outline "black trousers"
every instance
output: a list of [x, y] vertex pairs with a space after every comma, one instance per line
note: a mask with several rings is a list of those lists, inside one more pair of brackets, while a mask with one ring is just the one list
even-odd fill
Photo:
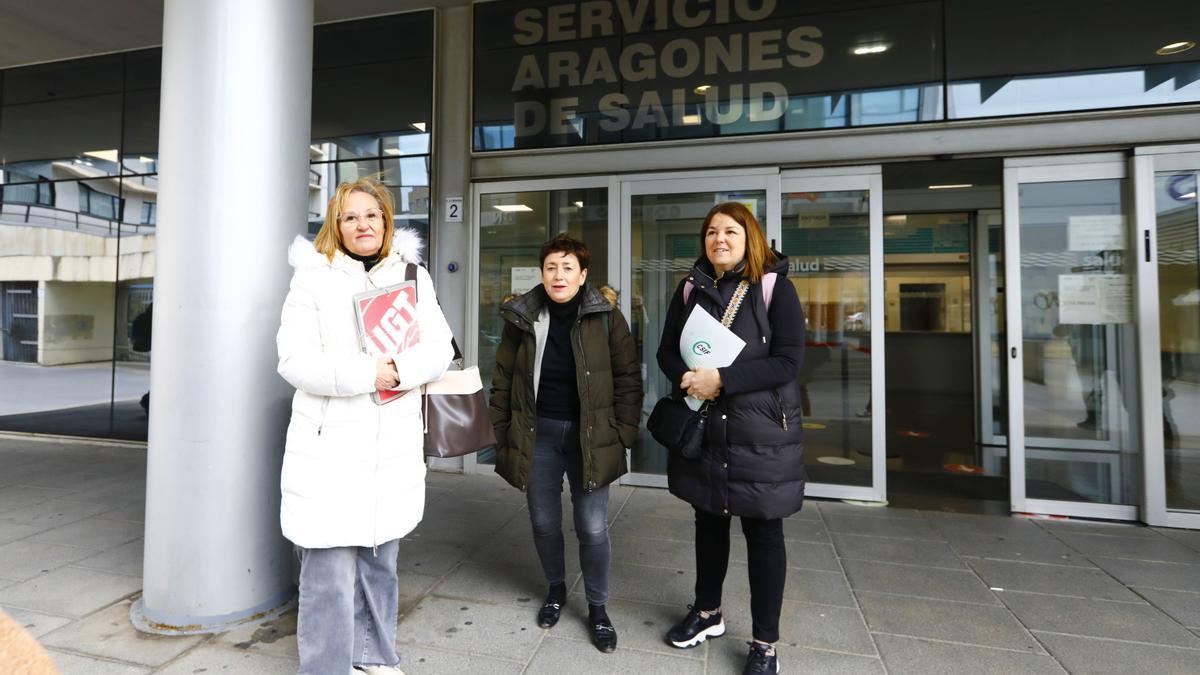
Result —
[[[786, 556], [782, 519], [760, 519], [741, 517], [742, 528], [747, 544], [753, 639], [774, 644], [779, 638], [779, 623], [786, 577]], [[695, 545], [697, 573], [694, 608], [704, 611], [721, 607], [722, 588], [728, 567], [730, 545], [729, 533], [731, 517], [713, 514], [697, 509], [695, 519]]]

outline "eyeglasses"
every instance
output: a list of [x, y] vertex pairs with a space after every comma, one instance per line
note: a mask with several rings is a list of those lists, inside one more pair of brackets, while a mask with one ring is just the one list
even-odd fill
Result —
[[367, 225], [373, 227], [378, 226], [382, 221], [383, 213], [378, 210], [369, 210], [361, 214], [352, 211], [342, 214], [340, 221], [342, 225], [355, 228], [365, 219]]

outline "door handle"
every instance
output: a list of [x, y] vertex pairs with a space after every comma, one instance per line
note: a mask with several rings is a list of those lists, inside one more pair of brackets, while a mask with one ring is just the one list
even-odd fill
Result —
[[1011, 351], [1011, 358], [1015, 359], [1016, 357], [1017, 359], [1017, 348], [1012, 346]]

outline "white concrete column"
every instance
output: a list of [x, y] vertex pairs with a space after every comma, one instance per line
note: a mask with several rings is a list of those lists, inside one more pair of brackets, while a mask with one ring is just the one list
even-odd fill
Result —
[[306, 228], [312, 56], [313, 0], [165, 0], [160, 131], [160, 185], [155, 287], [145, 544], [144, 594], [130, 613], [140, 630], [162, 633], [217, 632], [286, 605], [292, 596], [290, 547], [281, 536], [279, 521], [280, 471], [291, 390], [276, 373], [275, 335], [290, 274], [285, 255], [288, 242]]

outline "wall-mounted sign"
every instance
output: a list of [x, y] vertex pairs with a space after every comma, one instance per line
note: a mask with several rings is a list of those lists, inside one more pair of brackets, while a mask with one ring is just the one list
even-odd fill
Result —
[[444, 199], [444, 207], [443, 222], [450, 223], [459, 223], [463, 222], [463, 197], [449, 197]]
[[474, 113], [476, 150], [572, 145], [767, 132], [826, 125], [827, 116], [845, 113], [825, 106], [842, 104], [842, 91], [941, 82], [940, 2], [914, 2], [901, 6], [827, 0], [800, 3], [775, 0], [589, 0], [581, 2], [513, 0], [475, 4], [475, 40]]
[[523, 294], [537, 285], [541, 283], [541, 272], [540, 267], [515, 267], [511, 268], [511, 277], [510, 292], [518, 295]]
[[1070, 216], [1068, 220], [1068, 250], [1075, 251], [1095, 252], [1102, 251], [1122, 251], [1126, 248], [1125, 227], [1125, 219], [1122, 214], [1108, 215]]
[[1082, 274], [1058, 275], [1059, 324], [1119, 324], [1132, 323], [1132, 284], [1128, 274]]

